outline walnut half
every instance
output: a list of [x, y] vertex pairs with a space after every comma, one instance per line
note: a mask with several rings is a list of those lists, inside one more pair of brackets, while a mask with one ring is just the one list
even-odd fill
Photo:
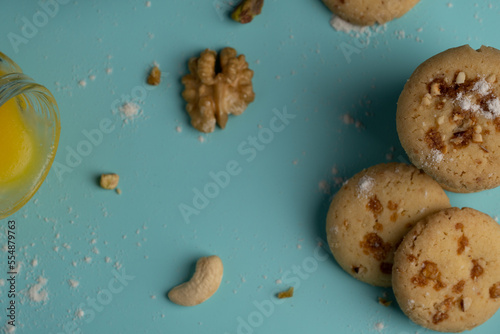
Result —
[[188, 65], [190, 72], [182, 78], [182, 82], [185, 86], [182, 96], [187, 102], [186, 109], [191, 119], [191, 123], [197, 130], [207, 133], [214, 131], [216, 123], [224, 130], [229, 114], [240, 115], [255, 98], [252, 85], [253, 71], [249, 69], [244, 55], [237, 56], [236, 50], [232, 48], [224, 48], [219, 54], [220, 72], [218, 69], [217, 52], [207, 49], [201, 53], [200, 57], [190, 58]]

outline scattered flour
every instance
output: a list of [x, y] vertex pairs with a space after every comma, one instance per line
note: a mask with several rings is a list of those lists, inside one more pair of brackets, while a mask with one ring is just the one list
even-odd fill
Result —
[[[480, 114], [487, 119], [493, 119], [500, 116], [500, 99], [495, 97], [486, 101], [487, 106], [488, 110], [484, 110], [478, 103], [474, 101], [473, 96], [468, 94], [458, 93], [455, 102], [458, 106], [464, 110], [469, 111]], [[481, 96], [488, 96], [491, 92], [491, 87], [489, 83], [483, 78], [482, 78], [476, 82], [471, 90]]]
[[122, 118], [126, 124], [130, 121], [132, 121], [140, 115], [141, 109], [136, 103], [132, 102], [126, 102], [119, 108]]
[[75, 312], [75, 316], [78, 318], [82, 318], [85, 314], [83, 310], [81, 309], [77, 309]]
[[331, 188], [329, 183], [325, 180], [321, 180], [318, 184], [318, 188], [325, 194], [327, 195], [331, 193]]
[[440, 151], [436, 149], [432, 149], [430, 152], [430, 154], [427, 158], [426, 166], [432, 165], [435, 165], [440, 163], [442, 162], [444, 158], [444, 154]]
[[38, 266], [38, 261], [35, 257], [31, 262], [31, 265], [34, 267]]
[[180, 133], [182, 132], [182, 127], [178, 126], [177, 125], [176, 130], [179, 134]]
[[364, 175], [359, 181], [357, 188], [358, 192], [358, 198], [365, 198], [369, 195], [375, 184], [375, 182], [373, 178], [367, 175]]
[[484, 78], [481, 78], [480, 80], [476, 82], [473, 88], [473, 90], [478, 92], [481, 96], [484, 96], [488, 94], [491, 90], [491, 88]]
[[34, 302], [44, 302], [48, 300], [48, 291], [45, 289], [43, 289], [46, 285], [48, 281], [47, 279], [40, 276], [37, 280], [38, 282], [29, 288], [27, 293], [30, 300]]
[[375, 322], [374, 328], [378, 331], [382, 331], [385, 327], [384, 323], [380, 322], [376, 323]]
[[68, 280], [68, 284], [69, 284], [71, 288], [77, 288], [79, 285], [80, 284], [79, 281], [73, 280], [74, 279], [70, 279]]
[[112, 75], [113, 69], [111, 68], [106, 68], [105, 70], [106, 74], [110, 75], [111, 73]]
[[346, 124], [354, 124], [355, 122], [354, 118], [350, 115], [348, 114], [344, 114], [342, 117], [342, 119], [345, 125]]
[[205, 138], [204, 137], [200, 135], [198, 138], [198, 140], [200, 143], [204, 143], [205, 142]]
[[370, 31], [370, 27], [368, 26], [362, 26], [354, 25], [342, 19], [336, 15], [334, 14], [330, 20], [330, 24], [336, 31], [340, 31], [348, 34], [353, 32], [355, 33], [362, 34]]

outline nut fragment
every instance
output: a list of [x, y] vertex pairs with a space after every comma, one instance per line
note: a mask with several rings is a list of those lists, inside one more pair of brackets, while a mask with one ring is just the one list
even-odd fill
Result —
[[260, 14], [265, 0], [243, 0], [235, 9], [231, 15], [232, 19], [243, 24], [248, 23], [252, 21], [254, 17]]
[[437, 120], [437, 124], [440, 125], [444, 124], [445, 118], [445, 116], [440, 116]]
[[111, 190], [115, 189], [118, 185], [119, 181], [119, 175], [112, 173], [108, 174], [102, 174], [100, 178], [100, 186], [104, 189]]
[[436, 82], [432, 84], [430, 90], [432, 95], [435, 96], [439, 95], [441, 94], [440, 87], [439, 83]]
[[150, 85], [152, 85], [156, 86], [160, 84], [161, 80], [161, 71], [158, 66], [154, 66], [151, 70], [149, 75], [147, 79], [147, 83]]
[[459, 72], [457, 75], [456, 80], [456, 84], [463, 84], [465, 81], [466, 76], [464, 72]]
[[465, 298], [461, 300], [460, 305], [463, 312], [466, 312], [470, 307], [472, 303], [472, 299], [469, 297], [465, 297]]
[[422, 99], [422, 104], [425, 106], [429, 106], [431, 104], [431, 100], [432, 98], [431, 94], [427, 93], [426, 93]]
[[281, 299], [293, 297], [294, 289], [294, 287], [290, 287], [288, 290], [278, 293], [278, 298]]
[[217, 52], [207, 49], [201, 53], [200, 57], [191, 58], [188, 65], [191, 73], [184, 76], [181, 81], [185, 86], [182, 96], [187, 102], [186, 109], [191, 118], [192, 125], [201, 132], [209, 133], [214, 131], [216, 122], [224, 130], [229, 114], [240, 115], [255, 98], [252, 85], [253, 71], [249, 69], [244, 55], [237, 56], [236, 50], [232, 48], [225, 48], [220, 52], [219, 59], [221, 71], [216, 73]]
[[483, 138], [481, 134], [477, 133], [474, 133], [473, 136], [472, 141], [475, 143], [481, 143], [483, 142]]
[[186, 306], [194, 306], [202, 303], [211, 297], [216, 292], [220, 285], [223, 274], [223, 265], [221, 259], [217, 256], [213, 255], [208, 257], [203, 257], [198, 260], [196, 264], [195, 272], [190, 280], [175, 287], [168, 292], [168, 298], [173, 302], [179, 305]]

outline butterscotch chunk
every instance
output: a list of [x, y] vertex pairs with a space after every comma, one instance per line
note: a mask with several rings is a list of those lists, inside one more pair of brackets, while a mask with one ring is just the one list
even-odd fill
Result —
[[500, 306], [500, 268], [497, 263], [500, 256], [500, 226], [489, 216], [476, 210], [468, 208], [450, 208], [431, 215], [418, 222], [402, 241], [394, 256], [393, 289], [398, 303], [405, 314], [417, 324], [436, 331], [447, 332], [459, 332], [471, 329], [482, 324], [492, 316]]
[[112, 173], [110, 174], [102, 174], [100, 180], [100, 186], [104, 189], [111, 190], [115, 189], [118, 185], [119, 181], [119, 175]]
[[160, 84], [161, 80], [161, 71], [158, 66], [154, 66], [151, 70], [149, 75], [147, 79], [147, 83], [150, 85], [152, 85], [156, 86]]
[[288, 290], [278, 293], [278, 296], [276, 296], [280, 299], [289, 298], [293, 297], [294, 289], [293, 287], [290, 287]]

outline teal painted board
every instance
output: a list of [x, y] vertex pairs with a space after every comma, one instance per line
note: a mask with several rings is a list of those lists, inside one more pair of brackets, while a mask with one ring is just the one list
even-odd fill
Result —
[[[483, 44], [500, 48], [498, 36], [500, 4], [494, 1], [422, 1], [404, 17], [359, 35], [335, 31], [330, 25], [331, 14], [320, 1], [267, 0], [261, 15], [248, 25], [235, 24], [229, 17], [231, 5], [229, 0], [183, 1], [58, 1], [44, 20], [42, 4], [55, 2], [13, 0], [2, 3], [0, 26], [0, 50], [16, 61], [28, 75], [51, 90], [60, 107], [62, 131], [56, 162], [65, 169], [52, 169], [39, 191], [23, 209], [1, 223], [0, 245], [4, 246], [7, 220], [16, 220], [17, 259], [22, 263], [17, 280], [17, 333], [325, 333], [431, 333], [408, 320], [394, 302], [389, 308], [380, 305], [377, 298], [385, 293], [394, 301], [390, 289], [375, 288], [354, 280], [340, 269], [325, 247], [325, 218], [331, 198], [342, 182], [364, 168], [381, 162], [406, 160], [395, 129], [396, 101], [407, 78], [422, 61], [448, 48], [469, 43], [474, 49]], [[228, 45], [245, 55], [254, 74], [255, 100], [241, 116], [230, 117], [226, 129], [203, 135], [191, 127], [181, 95], [181, 76], [187, 73], [187, 60], [207, 48], [219, 50]], [[218, 254], [226, 267], [220, 289], [208, 302], [192, 308], [179, 307], [166, 299], [166, 291], [189, 278], [197, 257]], [[500, 188], [475, 194], [450, 194], [452, 205], [473, 207], [495, 217], [499, 215]], [[118, 172], [122, 195], [100, 189], [96, 180], [101, 173]], [[142, 109], [137, 118], [125, 124], [118, 109], [123, 103], [133, 101]], [[144, 83], [148, 72], [155, 60], [163, 72], [161, 85], [152, 88]], [[499, 314], [471, 333], [498, 333]], [[295, 284], [295, 296], [280, 303], [272, 296]], [[215, 188], [209, 185], [229, 167], [235, 174]], [[277, 116], [285, 120], [282, 131], [268, 131]], [[9, 303], [7, 284], [0, 288], [2, 310]], [[6, 272], [7, 253], [0, 250], [0, 272]], [[34, 31], [25, 30], [26, 21], [40, 25]], [[181, 208], [188, 206], [197, 210], [183, 215]], [[207, 191], [211, 195], [203, 201], [198, 194]], [[0, 323], [5, 324], [7, 314], [0, 312]], [[11, 44], [13, 33], [23, 39]], [[259, 146], [252, 149], [252, 141], [258, 140]]]

